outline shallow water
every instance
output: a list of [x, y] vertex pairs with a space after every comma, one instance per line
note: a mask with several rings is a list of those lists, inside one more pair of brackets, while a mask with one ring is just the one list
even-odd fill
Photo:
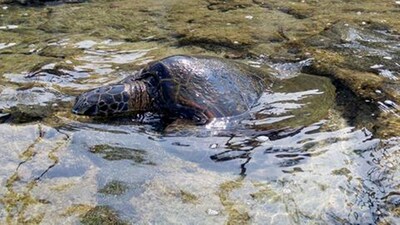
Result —
[[[29, 7], [12, 4], [0, 10], [0, 164], [4, 166], [0, 173], [0, 222], [4, 224], [276, 224], [399, 224], [399, 169], [400, 139], [396, 133], [398, 128], [399, 102], [397, 96], [400, 67], [396, 63], [399, 51], [396, 20], [391, 17], [397, 7], [394, 2], [387, 2], [377, 9], [369, 2], [350, 6], [344, 2], [327, 1], [323, 4], [312, 1], [306, 3], [273, 1], [266, 3], [259, 1], [186, 1], [170, 0], [165, 2], [151, 1], [93, 1], [80, 4], [64, 4]], [[250, 112], [238, 117], [218, 119], [205, 126], [175, 123], [165, 126], [156, 115], [128, 116], [120, 118], [95, 119], [71, 114], [70, 109], [76, 95], [91, 88], [120, 81], [136, 72], [149, 62], [173, 54], [200, 54], [231, 58], [261, 69], [276, 79], [270, 91], [264, 93]], [[382, 14], [391, 24], [385, 26], [372, 20]], [[299, 50], [296, 41], [303, 37], [304, 50]], [[347, 22], [325, 26], [340, 18]], [[343, 76], [338, 71], [349, 71], [355, 76]], [[361, 24], [364, 20], [376, 27], [369, 28]], [[326, 12], [327, 3], [335, 12]]]

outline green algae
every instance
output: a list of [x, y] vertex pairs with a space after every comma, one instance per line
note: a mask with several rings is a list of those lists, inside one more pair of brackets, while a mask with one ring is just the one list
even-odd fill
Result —
[[74, 204], [66, 209], [64, 213], [61, 214], [61, 215], [66, 217], [77, 214], [81, 216], [84, 215], [92, 209], [94, 208], [93, 206], [84, 204]]
[[223, 206], [224, 206], [225, 210], [228, 215], [228, 220], [227, 218], [226, 224], [230, 225], [241, 224], [250, 224], [251, 220], [251, 218], [244, 205], [233, 200], [230, 197], [231, 192], [242, 187], [243, 183], [243, 179], [239, 178], [238, 180], [229, 181], [225, 182], [220, 185], [220, 190], [218, 193], [218, 195]]
[[337, 169], [332, 171], [331, 173], [334, 175], [343, 176], [347, 177], [347, 180], [350, 182], [353, 178], [351, 174], [351, 171], [349, 169], [345, 168], [340, 168], [342, 169]]
[[189, 192], [182, 190], [180, 190], [180, 196], [181, 198], [183, 203], [187, 203], [194, 204], [198, 203], [199, 199], [197, 196]]
[[273, 202], [277, 202], [282, 200], [282, 199], [277, 192], [272, 189], [268, 184], [257, 182], [253, 183], [253, 184], [257, 189], [257, 191], [249, 195], [255, 200], [261, 202], [269, 202], [269, 201]]
[[128, 185], [123, 182], [115, 180], [109, 182], [102, 188], [98, 191], [99, 193], [109, 195], [121, 195], [125, 193], [128, 189]]
[[105, 225], [108, 224], [119, 225], [123, 225], [128, 224], [127, 222], [120, 219], [118, 215], [111, 207], [105, 205], [103, 206], [97, 206], [91, 209], [86, 213], [82, 216], [81, 221], [82, 224], [87, 225], [97, 225], [101, 224]]
[[89, 151], [96, 154], [100, 154], [102, 158], [112, 161], [119, 160], [130, 160], [134, 162], [134, 163], [148, 165], [154, 165], [154, 163], [146, 159], [146, 155], [147, 155], [146, 151], [138, 149], [134, 149], [123, 147], [107, 145], [108, 144], [105, 144], [101, 145], [96, 145], [91, 147]]

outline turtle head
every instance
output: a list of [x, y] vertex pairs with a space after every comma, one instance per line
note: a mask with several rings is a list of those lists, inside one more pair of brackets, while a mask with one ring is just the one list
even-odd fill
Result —
[[142, 82], [135, 82], [131, 84], [121, 84], [109, 85], [97, 88], [81, 94], [77, 98], [72, 110], [72, 112], [79, 115], [100, 116], [109, 116], [129, 112], [137, 112], [146, 110], [149, 104], [149, 100], [144, 83]]
[[117, 84], [115, 85], [110, 85], [97, 88], [81, 94], [76, 99], [76, 101], [73, 107], [72, 112], [79, 115], [100, 116], [106, 116], [128, 111], [129, 109], [129, 93], [125, 90], [126, 88], [124, 84]]

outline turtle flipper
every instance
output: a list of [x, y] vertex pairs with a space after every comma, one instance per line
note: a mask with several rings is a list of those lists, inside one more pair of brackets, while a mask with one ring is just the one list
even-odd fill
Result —
[[174, 109], [173, 112], [178, 118], [187, 119], [192, 121], [197, 125], [203, 125], [209, 122], [211, 118], [209, 116], [208, 117], [206, 113], [194, 108], [186, 106], [179, 105], [175, 107], [174, 106], [175, 110]]

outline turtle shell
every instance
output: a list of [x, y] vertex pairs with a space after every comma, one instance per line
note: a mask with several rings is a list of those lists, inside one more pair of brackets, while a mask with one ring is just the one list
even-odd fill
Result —
[[154, 99], [154, 108], [161, 112], [183, 118], [190, 119], [200, 123], [209, 121], [211, 118], [220, 117], [228, 117], [242, 114], [250, 109], [257, 101], [265, 89], [265, 80], [260, 71], [247, 65], [215, 57], [176, 56], [172, 56], [155, 62], [147, 66], [142, 72], [143, 79], [147, 79], [150, 87], [150, 92]]

